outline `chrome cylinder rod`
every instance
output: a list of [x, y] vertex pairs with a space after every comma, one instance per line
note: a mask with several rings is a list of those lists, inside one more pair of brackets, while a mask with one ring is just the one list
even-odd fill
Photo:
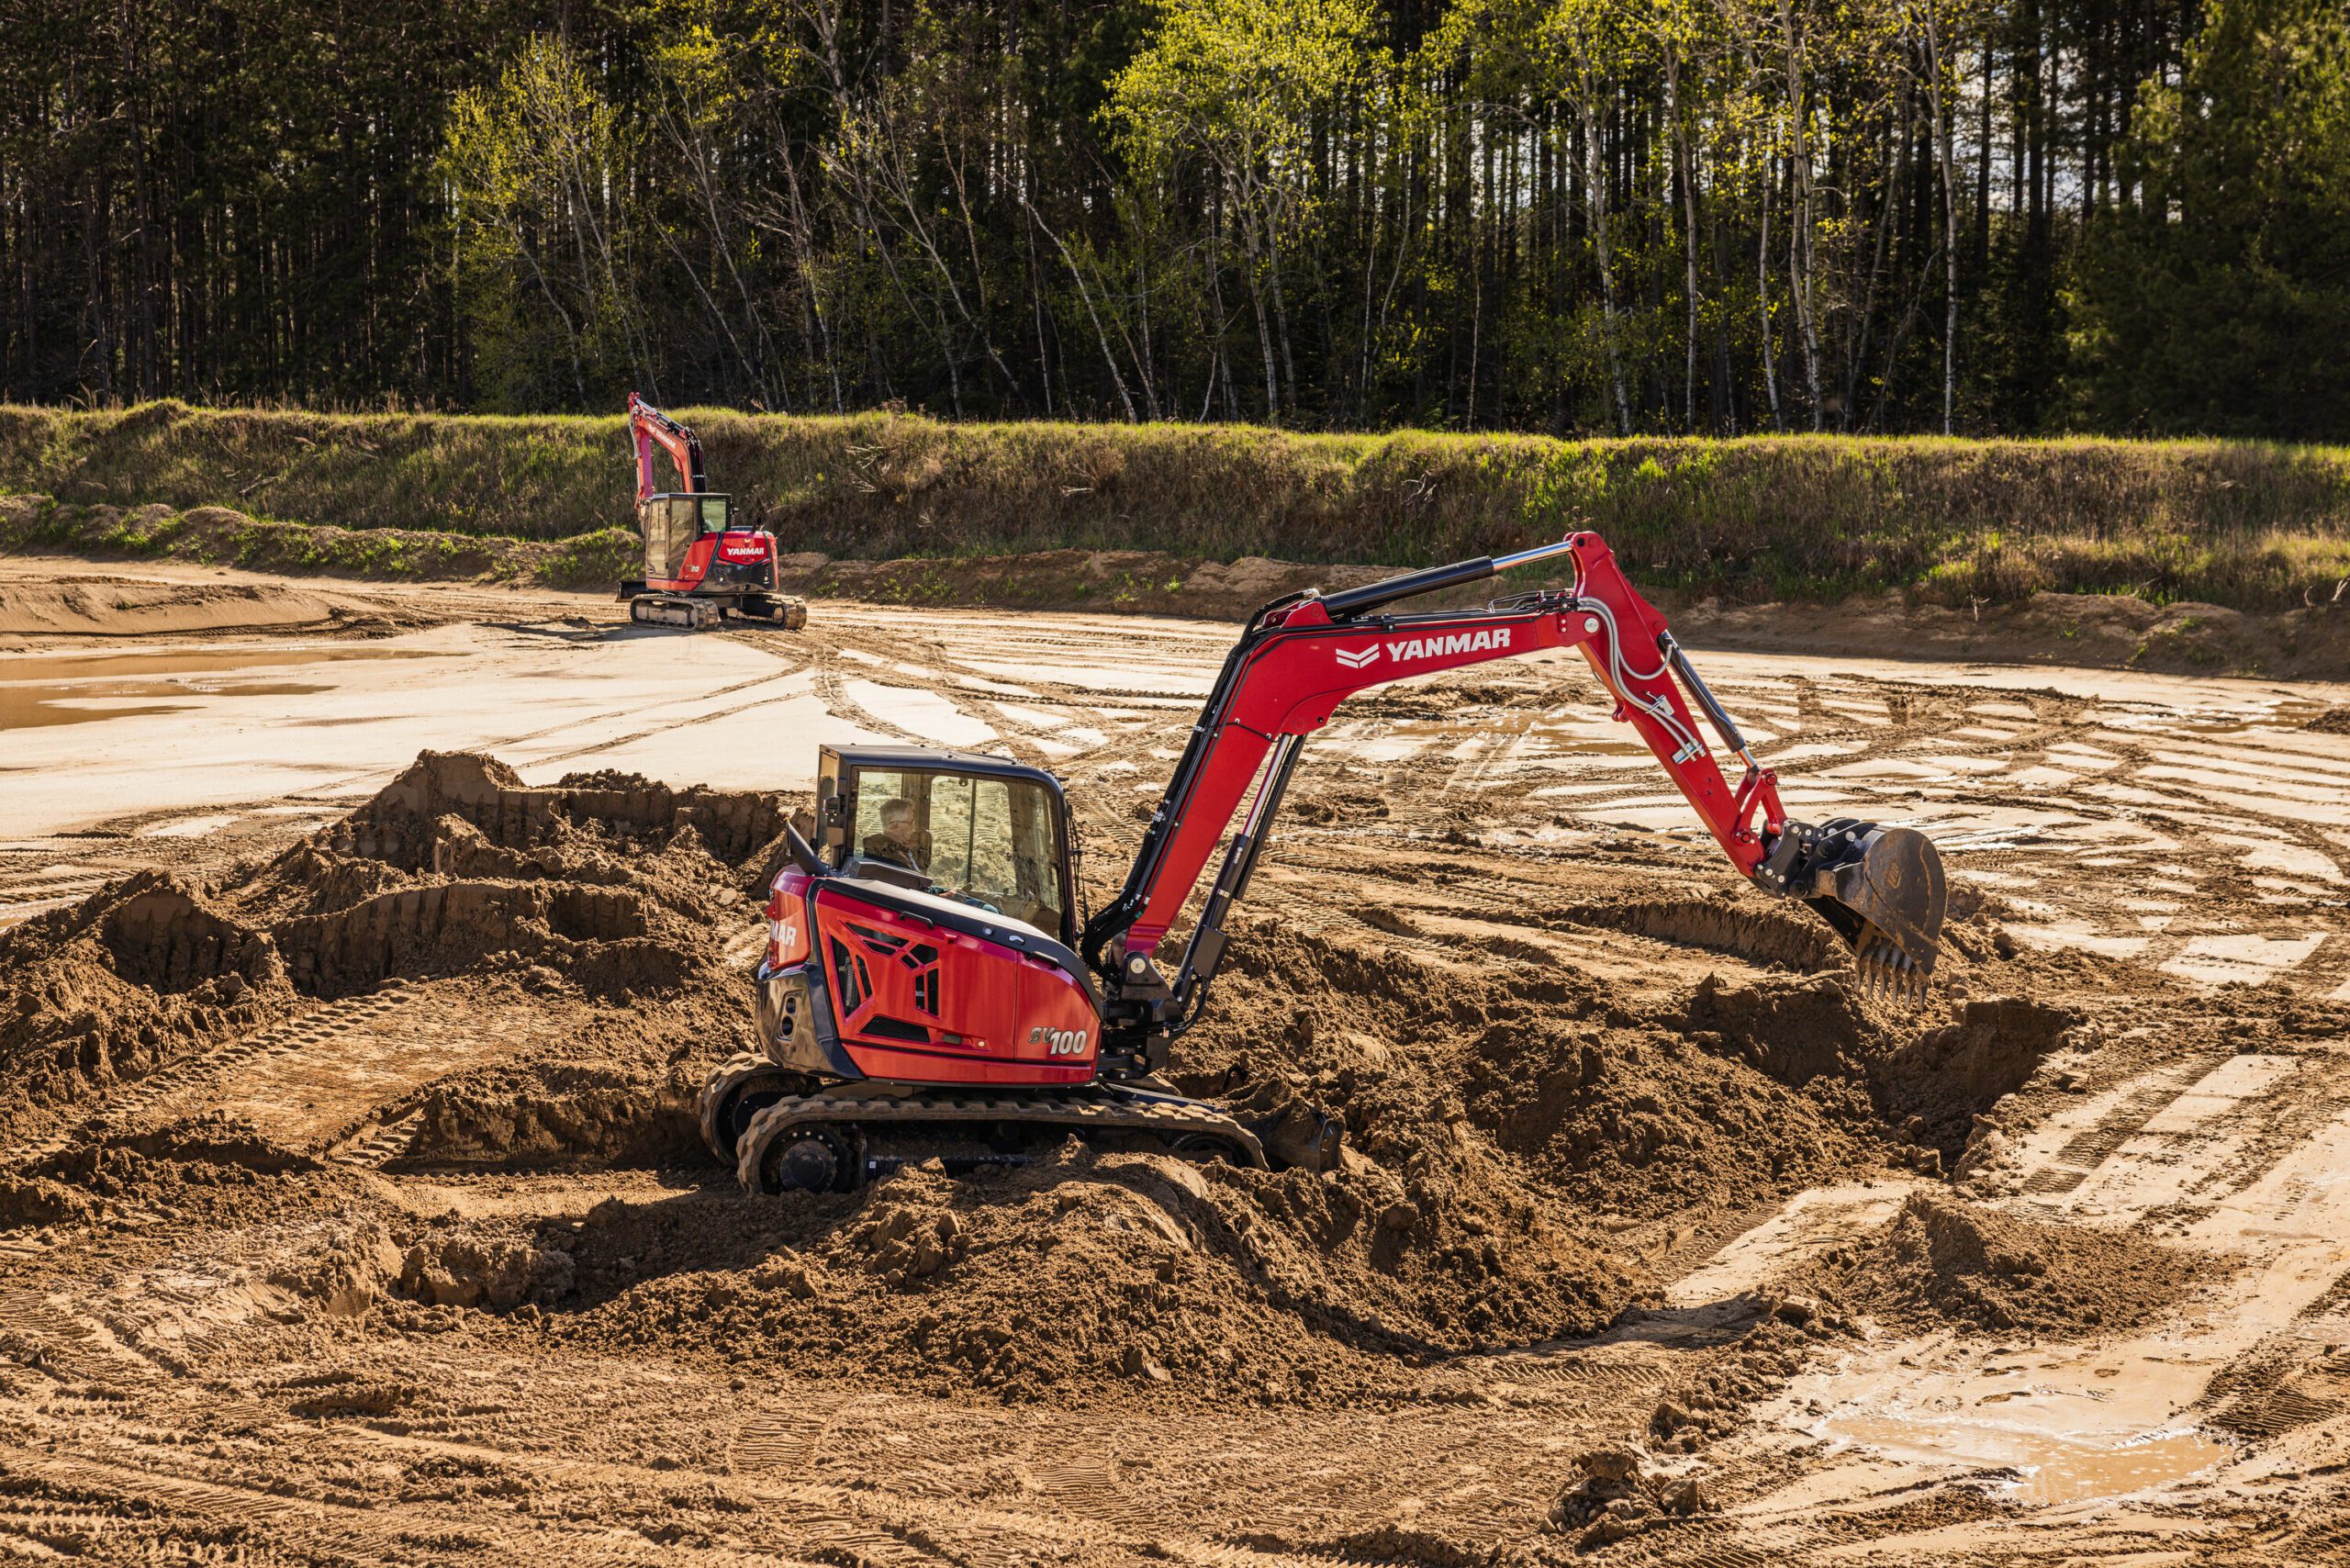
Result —
[[1492, 566], [1496, 573], [1505, 572], [1519, 566], [1551, 558], [1569, 552], [1572, 547], [1572, 538], [1558, 541], [1533, 547], [1504, 556], [1493, 558]]

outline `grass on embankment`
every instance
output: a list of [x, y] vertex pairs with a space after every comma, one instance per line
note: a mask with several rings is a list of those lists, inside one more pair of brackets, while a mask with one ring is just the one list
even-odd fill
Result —
[[0, 554], [44, 551], [95, 556], [178, 560], [280, 574], [321, 574], [384, 580], [527, 582], [555, 588], [610, 588], [641, 565], [642, 542], [632, 531], [612, 528], [562, 540], [538, 541], [424, 530], [365, 529], [261, 520], [231, 509], [208, 505], [179, 512], [162, 502], [130, 508], [59, 503], [45, 495], [0, 493]]
[[[1405, 567], [1514, 548], [1595, 527], [1644, 584], [1739, 600], [1815, 599], [1897, 587], [1944, 603], [2015, 601], [2039, 590], [2123, 594], [2263, 610], [2327, 600], [2350, 573], [2350, 448], [2210, 442], [1877, 440], [1815, 437], [1564, 442], [1532, 436], [1304, 435], [1240, 427], [946, 423], [901, 414], [799, 419], [692, 409], [714, 483], [793, 549], [862, 559], [1000, 555], [1058, 549], [1131, 549], [1218, 562], [1250, 556]], [[264, 568], [338, 570], [384, 577], [520, 575], [585, 586], [615, 578], [628, 557], [633, 466], [621, 418], [509, 418], [196, 410], [168, 401], [110, 413], [0, 408], [0, 491], [42, 492], [68, 504], [45, 513], [44, 538], [16, 545], [190, 554]], [[274, 522], [209, 513], [203, 527], [129, 514], [143, 505], [230, 508]]]

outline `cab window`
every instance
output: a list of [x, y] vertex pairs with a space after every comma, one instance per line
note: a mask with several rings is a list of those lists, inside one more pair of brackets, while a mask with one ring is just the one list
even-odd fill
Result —
[[1053, 934], [1061, 933], [1063, 916], [1058, 823], [1048, 791], [1031, 782], [926, 770], [866, 769], [856, 778], [850, 852], [864, 859], [924, 874], [932, 890], [990, 909]]

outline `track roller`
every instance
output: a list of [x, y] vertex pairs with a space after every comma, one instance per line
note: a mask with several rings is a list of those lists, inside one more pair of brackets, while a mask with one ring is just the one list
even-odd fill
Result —
[[796, 1127], [767, 1144], [757, 1158], [755, 1176], [760, 1190], [769, 1193], [804, 1192], [816, 1193], [848, 1191], [860, 1184], [864, 1174], [854, 1131], [819, 1125]]

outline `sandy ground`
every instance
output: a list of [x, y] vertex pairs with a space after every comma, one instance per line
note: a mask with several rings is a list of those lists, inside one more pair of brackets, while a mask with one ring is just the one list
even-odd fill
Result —
[[[918, 739], [1008, 750], [1069, 780], [1096, 897], [1114, 880], [1233, 632], [1203, 622], [815, 605], [808, 633], [637, 631], [597, 599], [459, 588], [334, 589], [190, 570], [6, 562], [0, 655], [0, 1554], [198, 1562], [2344, 1562], [2350, 1543], [2350, 745], [2343, 687], [1718, 651], [1700, 664], [1804, 812], [1916, 823], [1938, 839], [1953, 875], [1954, 918], [1942, 990], [1917, 1010], [1857, 998], [1808, 920], [1739, 889], [1575, 661], [1527, 659], [1358, 700], [1311, 746], [1217, 1014], [1176, 1066], [1189, 1089], [1342, 1113], [1351, 1160], [1326, 1179], [1070, 1150], [1043, 1169], [957, 1183], [915, 1168], [845, 1200], [745, 1199], [698, 1148], [688, 1097], [711, 1061], [744, 1045], [758, 873], [824, 739]], [[488, 764], [410, 766], [423, 750], [484, 753]]]

